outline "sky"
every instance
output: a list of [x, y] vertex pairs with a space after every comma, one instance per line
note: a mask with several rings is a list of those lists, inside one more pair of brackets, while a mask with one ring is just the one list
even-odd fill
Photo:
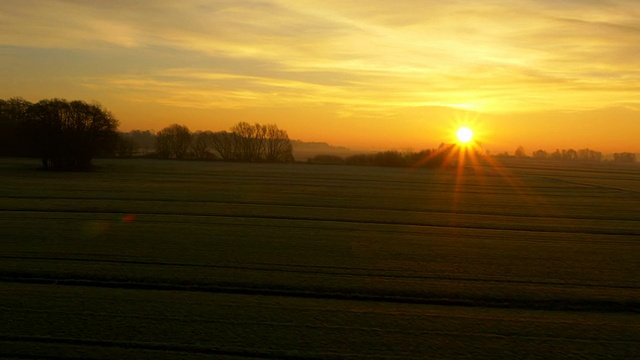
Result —
[[0, 4], [0, 98], [22, 97], [32, 102], [52, 97], [99, 102], [116, 116], [121, 130], [144, 129], [160, 130], [171, 123], [185, 124], [192, 130], [227, 130], [239, 121], [276, 124], [293, 138], [368, 150], [422, 150], [453, 141], [457, 127], [465, 124], [473, 129], [477, 139], [491, 152], [513, 151], [521, 144], [528, 153], [538, 149], [589, 148], [605, 152], [640, 151], [640, 0], [489, 0], [485, 1], [375, 0], [65, 0], [3, 0]]

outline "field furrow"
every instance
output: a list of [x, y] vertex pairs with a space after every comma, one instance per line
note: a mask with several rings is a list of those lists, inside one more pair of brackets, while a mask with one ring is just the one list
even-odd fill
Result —
[[462, 358], [474, 359], [631, 358], [640, 352], [640, 182], [640, 169], [633, 167], [556, 167], [552, 165], [468, 168], [463, 171], [332, 166], [242, 164], [140, 160], [104, 160], [97, 171], [85, 173], [55, 173], [35, 170], [28, 161], [7, 159], [0, 166], [0, 356], [7, 358], [92, 359], [123, 358], [307, 358], [311, 359]]

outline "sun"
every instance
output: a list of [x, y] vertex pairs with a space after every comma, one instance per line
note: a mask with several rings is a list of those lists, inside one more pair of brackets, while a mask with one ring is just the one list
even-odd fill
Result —
[[472, 141], [473, 139], [473, 132], [470, 128], [466, 127], [460, 127], [457, 131], [456, 135], [458, 140], [461, 144], [466, 144]]

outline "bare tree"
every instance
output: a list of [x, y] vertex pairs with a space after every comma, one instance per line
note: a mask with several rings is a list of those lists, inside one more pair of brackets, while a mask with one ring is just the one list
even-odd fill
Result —
[[279, 129], [275, 124], [261, 125], [257, 123], [253, 126], [246, 123], [240, 123], [232, 129], [235, 135], [236, 140], [239, 145], [239, 160], [248, 161], [288, 162], [294, 161], [292, 151], [292, 146], [286, 131]]
[[193, 139], [191, 145], [191, 151], [194, 158], [203, 160], [206, 159], [211, 159], [215, 157], [213, 153], [213, 138], [214, 134], [210, 131], [198, 131], [193, 134]]
[[228, 161], [237, 159], [236, 155], [237, 156], [235, 148], [236, 141], [235, 140], [235, 134], [224, 131], [220, 132], [212, 133], [212, 148], [222, 160], [226, 160]]
[[185, 158], [188, 152], [192, 139], [192, 134], [186, 126], [177, 124], [173, 124], [156, 133], [156, 150], [159, 157], [181, 159]]
[[264, 142], [266, 137], [266, 127], [259, 124], [252, 125], [246, 122], [241, 122], [233, 126], [231, 130], [234, 135], [235, 145], [238, 158], [237, 160], [246, 161], [259, 161], [263, 159]]
[[290, 162], [294, 161], [291, 142], [286, 131], [280, 129], [274, 124], [269, 124], [264, 127], [266, 130], [266, 134], [264, 146], [264, 159], [269, 162]]
[[180, 159], [185, 157], [189, 148], [193, 157], [199, 159], [209, 159], [217, 157], [225, 161], [268, 162], [294, 162], [292, 146], [286, 131], [279, 129], [275, 124], [263, 125], [257, 123], [253, 125], [245, 122], [241, 122], [232, 127], [230, 132], [223, 131], [214, 133], [209, 131], [199, 131], [192, 135], [185, 126], [174, 124], [160, 131], [156, 136], [156, 150], [159, 157]]

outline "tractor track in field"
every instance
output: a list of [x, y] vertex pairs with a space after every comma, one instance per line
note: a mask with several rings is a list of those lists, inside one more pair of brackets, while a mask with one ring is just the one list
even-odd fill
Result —
[[[440, 221], [430, 222], [426, 220], [421, 222], [396, 220], [373, 220], [353, 218], [335, 218], [307, 216], [274, 215], [213, 213], [203, 214], [186, 214], [182, 212], [161, 211], [153, 212], [146, 211], [144, 212], [130, 212], [138, 216], [169, 216], [180, 219], [173, 219], [172, 222], [179, 223], [202, 223], [192, 220], [197, 218], [204, 219], [208, 218], [233, 219], [266, 220], [300, 222], [335, 223], [378, 226], [376, 225], [423, 228], [460, 229], [471, 230], [500, 231], [506, 231], [526, 233], [545, 233], [568, 234], [628, 236], [640, 236], [640, 221], [634, 220], [606, 220], [598, 219], [598, 221], [620, 221], [632, 225], [624, 228], [606, 229], [553, 228], [533, 227], [528, 224], [520, 226], [515, 226], [507, 222], [501, 222], [500, 226], [494, 226], [478, 224], [470, 225], [464, 224], [461, 220], [451, 224], [444, 224]], [[0, 214], [20, 213], [49, 214], [85, 214], [89, 212], [93, 215], [128, 214], [122, 211], [72, 209], [58, 210], [24, 209], [12, 210], [0, 209]], [[543, 218], [529, 217], [534, 219], [567, 220], [576, 220], [589, 221], [592, 219], [578, 218]], [[509, 215], [501, 215], [471, 214], [488, 218], [497, 217], [495, 218], [512, 217]], [[142, 221], [152, 223], [163, 223], [167, 221], [148, 218]], [[65, 220], [69, 217], [47, 217], [51, 219]], [[437, 212], [441, 215], [455, 215], [457, 213]], [[524, 219], [528, 217], [516, 217]]]
[[[250, 271], [275, 272], [297, 274], [308, 274], [332, 276], [343, 276], [367, 278], [385, 278], [397, 280], [433, 280], [456, 281], [476, 283], [497, 283], [531, 285], [585, 287], [591, 288], [640, 290], [639, 286], [628, 285], [598, 284], [579, 282], [555, 281], [544, 281], [492, 278], [478, 278], [459, 276], [412, 274], [400, 273], [408, 271], [389, 269], [384, 270], [372, 268], [346, 267], [311, 265], [274, 264], [265, 263], [241, 264], [202, 264], [167, 262], [159, 261], [133, 260], [86, 258], [15, 255], [0, 255], [0, 259], [11, 260], [29, 260], [63, 262], [93, 263], [104, 264], [154, 266], [160, 266], [164, 268], [177, 267]], [[0, 279], [6, 279], [5, 275], [0, 269]]]
[[[68, 337], [40, 336], [29, 336], [9, 334], [0, 334], [0, 343], [27, 344], [34, 347], [51, 346], [77, 347], [82, 348], [122, 349], [130, 351], [145, 351], [147, 355], [151, 353], [162, 353], [165, 357], [168, 353], [177, 355], [181, 354], [217, 356], [234, 356], [263, 359], [305, 359], [309, 360], [320, 359], [403, 359], [411, 354], [359, 354], [327, 351], [321, 352], [315, 351], [311, 352], [289, 351], [278, 349], [260, 347], [252, 348], [243, 347], [243, 348], [212, 346], [183, 343], [131, 341], [113, 340], [83, 339]], [[438, 336], [452, 338], [481, 338], [499, 340], [507, 337], [502, 334], [489, 332], [477, 333], [471, 333], [447, 331], [415, 331], [416, 334], [426, 336]], [[518, 336], [521, 340], [537, 341], [593, 343], [593, 339], [574, 337], [540, 336]], [[19, 355], [8, 352], [0, 351], [0, 355], [18, 359], [44, 359], [51, 360], [84, 359], [93, 360], [89, 356], [76, 357], [53, 355], [54, 356]], [[634, 341], [624, 340], [597, 340], [602, 346], [611, 345], [623, 346], [633, 345]], [[355, 331], [366, 331], [372, 329], [353, 327]], [[388, 329], [374, 329], [372, 330], [388, 332]], [[513, 339], [513, 335], [508, 336]]]
[[[172, 353], [176, 356], [180, 354], [218, 356], [234, 356], [263, 359], [319, 359], [341, 358], [346, 356], [353, 359], [353, 355], [345, 354], [333, 354], [329, 353], [316, 356], [309, 354], [302, 356], [293, 352], [281, 351], [270, 349], [225, 348], [179, 343], [160, 343], [129, 341], [116, 341], [70, 338], [42, 336], [25, 336], [6, 334], [0, 334], [0, 343], [6, 342], [27, 344], [34, 347], [48, 345], [111, 349], [115, 348], [140, 351], [164, 353], [165, 357], [167, 352]], [[0, 350], [0, 356], [18, 359], [44, 359], [49, 360], [84, 359], [93, 360], [85, 355], [76, 357], [62, 356], [47, 356], [14, 354]], [[373, 359], [378, 358], [382, 360], [383, 356], [367, 357]]]
[[[95, 202], [102, 201], [121, 203], [148, 203], [155, 204], [159, 203], [188, 205], [192, 204], [218, 206], [227, 206], [267, 208], [283, 208], [307, 210], [329, 210], [352, 211], [364, 211], [425, 214], [470, 215], [499, 216], [503, 217], [555, 219], [555, 218], [585, 220], [625, 220], [618, 217], [607, 218], [603, 217], [572, 216], [567, 214], [560, 216], [543, 215], [534, 213], [527, 213], [523, 214], [495, 212], [485, 208], [479, 211], [455, 209], [442, 210], [384, 206], [377, 206], [373, 208], [369, 206], [359, 206], [355, 205], [343, 206], [325, 204], [319, 205], [297, 204], [282, 202], [260, 202], [238, 201], [224, 201], [205, 199], [191, 199], [187, 200], [179, 199], [128, 198], [108, 197], [102, 198], [72, 197], [66, 196], [62, 197], [52, 196], [43, 197], [33, 196], [11, 195], [9, 196], [0, 196], [0, 199], [12, 200], [63, 201]], [[588, 187], [596, 187], [600, 185], [572, 183]], [[626, 189], [602, 186], [617, 191]], [[12, 211], [11, 207], [0, 210], [1, 211]], [[571, 196], [567, 194], [560, 194], [565, 198]], [[638, 218], [630, 216], [630, 221]], [[590, 194], [591, 198], [599, 194]], [[575, 197], [584, 197], [583, 194]]]
[[[468, 295], [431, 293], [417, 290], [391, 291], [387, 289], [374, 289], [355, 290], [350, 288], [307, 285], [266, 284], [231, 282], [216, 282], [177, 281], [129, 278], [120, 280], [115, 276], [99, 276], [40, 273], [24, 271], [0, 271], [0, 282], [25, 284], [105, 288], [145, 291], [161, 291], [194, 292], [296, 298], [341, 300], [447, 306], [560, 311], [602, 312], [609, 313], [640, 313], [640, 301], [591, 298], [574, 296], [557, 299], [541, 297], [536, 299], [528, 297], [466, 294]], [[534, 285], [557, 286], [560, 284], [519, 281], [502, 281], [519, 285]], [[564, 284], [565, 286], [586, 288], [595, 286], [590, 284]], [[494, 280], [471, 279], [481, 286], [490, 283]], [[614, 286], [608, 288], [614, 289], [634, 290], [638, 287]], [[608, 286], [594, 285], [606, 289]]]

